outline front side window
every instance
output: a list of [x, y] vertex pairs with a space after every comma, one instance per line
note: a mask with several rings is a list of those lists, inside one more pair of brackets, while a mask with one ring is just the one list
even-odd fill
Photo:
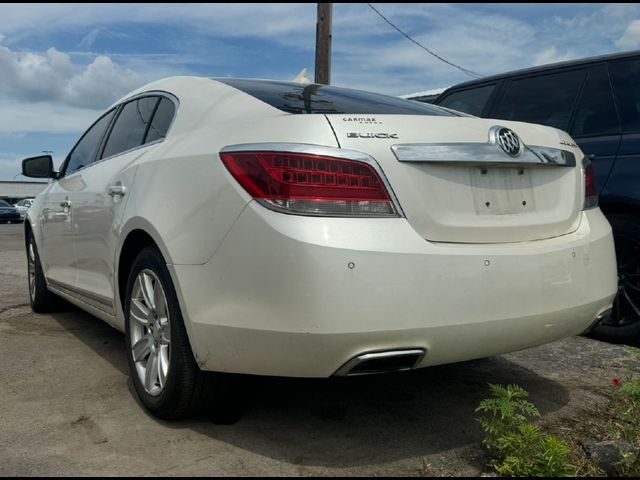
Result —
[[84, 135], [74, 148], [70, 154], [65, 169], [65, 175], [70, 174], [81, 168], [85, 167], [94, 161], [96, 157], [97, 150], [114, 114], [115, 108], [99, 119]]
[[584, 69], [513, 80], [506, 82], [506, 91], [497, 110], [491, 113], [491, 117], [508, 120], [513, 120], [541, 124], [564, 130], [568, 129], [573, 106], [585, 76], [586, 71]]
[[462, 112], [477, 116], [481, 115], [495, 87], [495, 85], [487, 85], [454, 92], [447, 96], [442, 101], [438, 101], [438, 105]]
[[5, 201], [4, 200], [0, 200], [0, 207], [10, 207], [11, 205]]
[[609, 68], [612, 82], [617, 96], [618, 106], [621, 116], [623, 124], [623, 128], [625, 132], [636, 131], [640, 131], [640, 59], [635, 59], [611, 62]]
[[143, 144], [145, 136], [149, 127], [151, 118], [158, 102], [159, 97], [145, 97], [131, 101], [125, 104], [117, 118], [106, 143], [103, 153], [101, 158], [106, 158], [139, 146]]

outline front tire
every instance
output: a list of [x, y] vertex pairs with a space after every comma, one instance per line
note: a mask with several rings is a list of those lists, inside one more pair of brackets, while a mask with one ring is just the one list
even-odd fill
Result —
[[154, 416], [165, 419], [176, 419], [200, 413], [207, 407], [213, 408], [212, 401], [226, 393], [224, 382], [215, 374], [201, 371], [195, 361], [185, 328], [176, 293], [166, 264], [160, 252], [154, 245], [141, 251], [135, 259], [129, 275], [124, 304], [126, 349], [130, 371], [135, 389], [144, 407]]
[[615, 214], [607, 217], [611, 225], [615, 244], [618, 273], [618, 293], [614, 301], [613, 308], [611, 315], [593, 329], [592, 333], [595, 337], [614, 342], [635, 343], [640, 343], [640, 220], [632, 215]]
[[27, 256], [28, 283], [30, 299], [30, 304], [33, 311], [37, 313], [47, 313], [55, 310], [59, 304], [59, 298], [49, 291], [47, 288], [46, 282], [34, 238], [33, 233], [29, 230], [27, 234], [26, 252]]

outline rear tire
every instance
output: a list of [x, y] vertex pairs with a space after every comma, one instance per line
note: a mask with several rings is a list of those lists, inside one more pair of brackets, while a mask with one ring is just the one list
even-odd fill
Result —
[[47, 313], [56, 310], [59, 305], [60, 299], [48, 290], [34, 238], [30, 229], [27, 234], [27, 244], [26, 248], [28, 272], [28, 284], [30, 299], [30, 304], [33, 311], [37, 313]]
[[594, 337], [609, 341], [637, 344], [640, 342], [640, 219], [633, 215], [615, 214], [607, 217], [612, 227], [616, 251], [618, 274], [618, 294], [615, 299], [611, 315], [593, 329], [591, 333]]
[[135, 259], [129, 275], [124, 304], [126, 349], [128, 362], [135, 389], [144, 407], [154, 416], [164, 419], [176, 419], [202, 413], [207, 409], [225, 406], [230, 383], [227, 376], [201, 371], [195, 361], [182, 317], [177, 297], [166, 263], [157, 247], [151, 246], [142, 250]]

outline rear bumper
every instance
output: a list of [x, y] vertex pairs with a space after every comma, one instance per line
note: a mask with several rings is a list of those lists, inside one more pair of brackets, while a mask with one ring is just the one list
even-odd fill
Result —
[[547, 240], [514, 244], [490, 245], [433, 244], [422, 239], [405, 219], [347, 219], [300, 217], [277, 214], [252, 203], [243, 212], [211, 260], [203, 265], [170, 265], [197, 360], [202, 369], [251, 374], [309, 377], [329, 377], [354, 357], [367, 352], [416, 348], [427, 352], [418, 367], [461, 361], [523, 349], [585, 332], [599, 313], [610, 307], [617, 285], [615, 256], [610, 226], [597, 208], [583, 213], [579, 228], [571, 234]]

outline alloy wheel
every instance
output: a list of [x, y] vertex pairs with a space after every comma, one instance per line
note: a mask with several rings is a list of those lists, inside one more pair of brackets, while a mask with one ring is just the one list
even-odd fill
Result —
[[35, 264], [36, 260], [33, 239], [29, 239], [27, 256], [28, 264], [28, 273], [29, 291], [32, 301], [35, 297], [36, 281], [36, 269]]
[[154, 272], [148, 269], [144, 269], [138, 275], [134, 283], [129, 308], [130, 335], [132, 356], [139, 379], [146, 392], [153, 396], [157, 396], [162, 393], [166, 384], [171, 358], [171, 342], [170, 319], [165, 292], [159, 279]]

